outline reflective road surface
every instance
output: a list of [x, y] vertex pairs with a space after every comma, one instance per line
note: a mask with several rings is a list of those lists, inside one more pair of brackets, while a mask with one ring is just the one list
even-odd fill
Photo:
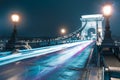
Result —
[[[17, 54], [8, 54], [11, 52], [3, 52], [7, 54], [5, 55], [0, 56], [0, 80], [78, 80], [81, 76], [82, 72], [77, 69], [84, 68], [84, 67], [89, 55], [92, 48], [92, 45], [93, 41], [83, 41], [81, 42], [71, 43], [59, 45], [46, 47], [38, 48], [30, 50], [22, 50]], [[3, 53], [0, 53], [0, 54], [4, 54]]]

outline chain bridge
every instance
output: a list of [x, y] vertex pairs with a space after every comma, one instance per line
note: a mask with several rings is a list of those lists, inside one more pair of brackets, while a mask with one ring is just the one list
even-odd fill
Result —
[[[104, 47], [101, 45], [104, 38], [103, 36], [104, 32], [103, 27], [103, 21], [104, 19], [103, 15], [99, 14], [95, 14], [91, 15], [82, 15], [80, 19], [81, 23], [81, 27], [80, 27], [76, 30], [73, 32], [53, 39], [45, 40], [35, 40], [31, 41], [29, 40], [25, 41], [21, 40], [16, 42], [15, 49], [11, 51], [6, 51], [0, 52], [0, 80], [115, 80], [120, 79], [120, 61], [119, 63], [120, 57], [120, 46], [116, 45], [117, 46], [111, 46], [109, 49], [108, 47]], [[26, 49], [20, 50], [21, 46], [22, 48], [24, 47]], [[106, 51], [110, 49], [110, 52]], [[1, 40], [1, 44], [3, 45], [2, 42]], [[112, 60], [112, 64], [111, 62], [110, 60]], [[21, 43], [23, 44], [18, 44]]]

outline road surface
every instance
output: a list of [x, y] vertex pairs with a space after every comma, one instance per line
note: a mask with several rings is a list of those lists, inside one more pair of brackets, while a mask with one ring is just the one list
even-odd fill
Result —
[[0, 80], [78, 80], [82, 74], [82, 72], [78, 70], [84, 67], [89, 55], [92, 48], [92, 45], [93, 41], [81, 41], [83, 42], [79, 42], [66, 44], [59, 45], [46, 47], [33, 49], [31, 50], [23, 50], [18, 52], [20, 53], [16, 54], [10, 55], [9, 54], [1, 56], [0, 59]]

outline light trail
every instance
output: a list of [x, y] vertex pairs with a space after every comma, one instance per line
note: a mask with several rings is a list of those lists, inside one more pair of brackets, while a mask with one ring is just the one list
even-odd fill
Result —
[[[42, 79], [43, 79], [43, 77], [53, 71], [57, 68], [58, 68], [68, 61], [70, 59], [75, 55], [78, 53], [80, 53], [80, 51], [81, 51], [89, 45], [92, 43], [88, 42], [87, 43], [77, 46], [71, 49], [69, 49], [65, 51], [64, 50], [61, 54], [60, 52], [60, 56], [55, 57], [57, 58], [51, 59], [52, 61], [47, 60], [45, 63], [47, 63], [44, 65], [50, 66], [52, 67], [46, 67], [41, 70], [38, 76], [35, 80]], [[54, 60], [54, 61], [53, 62], [53, 60]]]
[[[65, 80], [76, 80], [76, 78], [80, 77], [80, 71], [72, 70], [73, 69], [79, 68], [83, 68], [87, 60], [91, 50], [93, 41], [84, 41], [82, 42], [72, 43], [59, 45], [55, 46], [51, 46], [39, 48], [33, 49], [26, 51], [28, 50], [21, 50], [19, 54], [15, 54], [11, 55], [16, 57], [13, 58], [10, 58], [10, 54], [9, 56], [6, 56], [6, 60], [4, 57], [0, 58], [1, 59], [0, 63], [2, 64], [0, 67], [1, 67], [1, 71], [0, 75], [1, 77], [0, 79], [3, 80], [7, 80], [11, 79], [14, 80], [18, 79], [23, 80], [29, 79], [30, 80]], [[9, 65], [4, 65], [7, 64]], [[75, 77], [70, 77], [73, 76]], [[47, 52], [48, 51], [50, 52]], [[7, 74], [9, 75], [6, 75]]]
[[47, 48], [48, 47], [44, 48], [46, 47], [42, 48], [39, 48], [26, 51], [24, 49], [23, 53], [21, 50], [20, 53], [16, 54], [13, 54], [6, 56], [0, 58], [0, 66], [3, 65], [17, 61], [25, 59], [34, 57], [48, 54], [54, 52], [64, 49], [70, 47], [80, 44], [83, 44], [88, 42], [89, 43], [93, 42], [91, 41], [85, 41], [81, 42], [71, 43], [65, 44], [54, 46], [50, 46]]

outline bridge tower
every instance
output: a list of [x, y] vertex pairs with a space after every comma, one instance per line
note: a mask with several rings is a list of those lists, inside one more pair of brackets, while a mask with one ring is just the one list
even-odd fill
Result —
[[[103, 25], [102, 25], [102, 22], [103, 22], [104, 18], [102, 14], [93, 14], [93, 15], [82, 15], [82, 17], [80, 19], [82, 21], [82, 26], [85, 25], [85, 23], [86, 23], [86, 25], [82, 31], [81, 33], [81, 39], [83, 39], [83, 40], [87, 40], [87, 39], [95, 39], [95, 40], [98, 39], [99, 36], [101, 39], [103, 39]], [[87, 23], [86, 22], [87, 22]]]

